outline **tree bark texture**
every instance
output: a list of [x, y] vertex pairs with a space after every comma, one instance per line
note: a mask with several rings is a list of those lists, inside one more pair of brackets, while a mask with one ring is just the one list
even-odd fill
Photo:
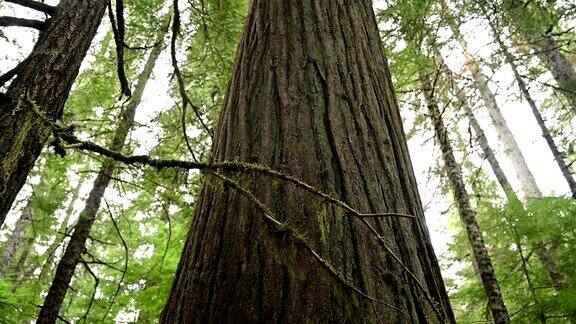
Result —
[[485, 244], [482, 232], [477, 222], [475, 213], [471, 205], [469, 196], [464, 182], [460, 164], [456, 161], [450, 141], [448, 132], [445, 126], [441, 113], [434, 95], [433, 87], [429, 75], [421, 74], [420, 78], [421, 82], [421, 88], [425, 98], [428, 107], [429, 115], [433, 124], [434, 131], [442, 152], [445, 170], [448, 176], [457, 206], [460, 219], [467, 233], [473, 256], [473, 260], [481, 279], [487, 299], [489, 308], [495, 323], [506, 323], [510, 321], [507, 309], [503, 299], [501, 290], [492, 263], [488, 250]]
[[55, 14], [41, 33], [33, 50], [15, 79], [10, 85], [5, 95], [8, 99], [0, 103], [0, 166], [0, 225], [2, 224], [17, 194], [25, 182], [27, 176], [51, 134], [51, 128], [47, 120], [55, 121], [60, 117], [71, 87], [78, 73], [80, 66], [101, 21], [107, 2], [106, 0], [62, 0]]
[[[252, 0], [226, 98], [215, 135], [212, 154], [213, 162], [234, 160], [261, 164], [298, 178], [362, 212], [395, 212], [415, 215], [418, 219], [382, 218], [368, 220], [392, 251], [423, 285], [421, 290], [397, 259], [382, 248], [358, 218], [290, 184], [261, 175], [230, 175], [267, 205], [279, 221], [300, 233], [319, 256], [331, 264], [344, 280], [368, 295], [398, 307], [401, 311], [364, 298], [328, 273], [310, 253], [282, 232], [270, 228], [252, 202], [236, 189], [207, 178], [201, 193], [173, 286], [161, 318], [162, 323], [246, 322], [280, 322], [291, 323], [314, 322], [454, 322], [453, 316], [428, 234], [387, 65], [371, 2], [366, 0]], [[434, 307], [425, 299], [426, 294], [434, 300]]]
[[[97, 216], [104, 193], [110, 182], [116, 165], [110, 160], [104, 163], [97, 176], [84, 209], [81, 213], [69, 242], [61, 259], [58, 264], [53, 280], [38, 317], [37, 323], [55, 323], [76, 267], [81, 261], [92, 226]], [[127, 136], [134, 123], [134, 119], [137, 107], [140, 103], [145, 87], [150, 77], [156, 62], [162, 50], [162, 45], [157, 45], [151, 52], [144, 68], [138, 79], [138, 83], [129, 103], [124, 108], [111, 145], [111, 151], [121, 151], [124, 146]]]

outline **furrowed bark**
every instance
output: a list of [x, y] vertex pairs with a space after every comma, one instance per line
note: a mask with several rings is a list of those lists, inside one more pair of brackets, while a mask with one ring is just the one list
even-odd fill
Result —
[[[58, 264], [53, 280], [38, 316], [37, 323], [55, 323], [76, 267], [81, 260], [93, 224], [96, 219], [104, 193], [110, 182], [116, 165], [112, 160], [104, 162], [97, 176], [85, 206], [75, 226], [73, 233], [62, 257]], [[111, 149], [115, 151], [121, 151], [125, 144], [128, 133], [133, 126], [136, 110], [140, 103], [146, 85], [149, 80], [157, 59], [162, 51], [163, 46], [159, 45], [151, 51], [143, 71], [140, 75], [134, 93], [126, 107], [122, 110], [122, 115], [116, 130]]]
[[334, 279], [311, 254], [284, 233], [271, 230], [251, 200], [230, 185], [222, 186], [217, 179], [207, 179], [201, 193], [173, 286], [161, 318], [161, 323], [251, 322], [453, 322], [454, 320], [427, 231], [380, 37], [370, 1], [252, 0], [223, 109], [215, 133], [212, 159], [214, 163], [233, 160], [262, 164], [294, 176], [364, 212], [380, 212], [391, 211], [418, 216], [418, 220], [392, 218], [367, 220], [422, 283], [426, 292], [436, 301], [441, 314], [437, 315], [399, 263], [383, 250], [365, 226], [343, 211], [291, 185], [256, 174], [248, 176], [230, 176], [260, 199], [282, 223], [304, 234], [310, 246], [346, 280], [368, 295], [403, 309], [401, 312], [380, 303], [370, 302]]
[[439, 108], [436, 100], [433, 95], [433, 87], [429, 75], [420, 74], [421, 88], [425, 98], [435, 133], [437, 139], [443, 155], [444, 166], [449, 179], [456, 203], [461, 221], [467, 233], [471, 248], [475, 265], [476, 265], [481, 279], [487, 299], [488, 305], [495, 323], [506, 323], [510, 321], [507, 309], [503, 299], [498, 280], [496, 276], [488, 250], [485, 244], [482, 232], [477, 222], [475, 213], [472, 208], [467, 190], [465, 186], [461, 169], [454, 155], [452, 146], [449, 139], [449, 134], [446, 128]]
[[60, 117], [70, 89], [78, 73], [81, 64], [99, 25], [106, 6], [107, 0], [62, 0], [55, 14], [41, 33], [33, 50], [15, 79], [10, 85], [6, 93], [7, 101], [0, 103], [0, 162], [0, 224], [2, 224], [17, 194], [25, 182], [27, 176], [51, 134], [51, 128], [45, 119], [54, 121]]

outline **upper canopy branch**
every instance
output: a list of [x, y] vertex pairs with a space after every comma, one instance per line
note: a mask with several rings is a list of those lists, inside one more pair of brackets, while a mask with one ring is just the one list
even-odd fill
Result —
[[53, 15], [56, 11], [56, 7], [39, 2], [31, 0], [6, 0], [4, 1], [27, 7], [31, 9], [37, 10], [49, 15]]

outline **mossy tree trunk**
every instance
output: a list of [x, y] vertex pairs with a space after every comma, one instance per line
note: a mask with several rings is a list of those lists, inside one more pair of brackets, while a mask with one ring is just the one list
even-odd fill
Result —
[[445, 171], [448, 177], [457, 207], [460, 219], [466, 231], [469, 240], [473, 258], [473, 262], [476, 267], [485, 291], [489, 308], [495, 323], [506, 323], [510, 321], [507, 309], [503, 299], [499, 283], [480, 228], [476, 219], [476, 214], [472, 208], [469, 195], [465, 185], [461, 168], [454, 155], [452, 145], [450, 142], [448, 130], [446, 128], [437, 101], [433, 95], [434, 91], [430, 76], [422, 73], [420, 77], [421, 83], [421, 88], [427, 104], [430, 118], [442, 153]]
[[[379, 246], [375, 237], [352, 215], [284, 182], [259, 175], [228, 175], [268, 206], [279, 221], [301, 233], [317, 253], [350, 283], [366, 294], [403, 310], [397, 310], [378, 302], [371, 302], [337, 280], [307, 251], [284, 233], [271, 229], [251, 200], [231, 186], [223, 186], [214, 178], [207, 178], [199, 199], [174, 283], [161, 319], [162, 323], [249, 322], [454, 322], [453, 316], [428, 234], [387, 65], [371, 2], [367, 0], [316, 1], [312, 0], [252, 0], [228, 91], [215, 136], [212, 154], [213, 162], [235, 160], [262, 164], [298, 178], [345, 202], [361, 212], [397, 212], [416, 216], [417, 220], [402, 218], [372, 219], [368, 221], [423, 286], [423, 292], [396, 259]], [[435, 300], [435, 307], [427, 301], [426, 295]]]
[[60, 118], [69, 92], [102, 18], [108, 0], [62, 0], [53, 16], [41, 33], [33, 50], [15, 79], [10, 85], [0, 105], [0, 168], [0, 225], [2, 224], [16, 196], [20, 190], [40, 153], [51, 134], [51, 127], [45, 120], [55, 121]]
[[[72, 235], [62, 257], [57, 266], [52, 283], [45, 298], [44, 303], [38, 316], [37, 323], [54, 323], [58, 317], [60, 310], [77, 265], [81, 262], [83, 253], [86, 248], [86, 243], [100, 207], [105, 192], [112, 178], [115, 167], [114, 161], [109, 160], [104, 162], [95, 180], [84, 209], [79, 216]], [[145, 87], [151, 76], [154, 67], [163, 47], [160, 43], [151, 51], [144, 68], [138, 79], [137, 85], [128, 104], [123, 108], [110, 149], [114, 151], [122, 151], [129, 132], [133, 127], [136, 110], [140, 103]]]

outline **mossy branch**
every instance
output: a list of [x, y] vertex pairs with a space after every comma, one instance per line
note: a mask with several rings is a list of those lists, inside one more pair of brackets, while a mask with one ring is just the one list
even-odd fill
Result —
[[[361, 221], [376, 238], [384, 250], [389, 253], [415, 283], [438, 316], [442, 317], [436, 303], [416, 276], [390, 248], [376, 230], [366, 219], [384, 217], [395, 217], [411, 219], [419, 223], [420, 219], [413, 215], [407, 215], [399, 213], [362, 213], [356, 210], [343, 201], [335, 198], [292, 176], [270, 168], [268, 166], [237, 161], [228, 161], [207, 163], [178, 160], [169, 160], [155, 159], [146, 155], [134, 156], [127, 156], [115, 151], [110, 150], [92, 142], [80, 140], [70, 132], [65, 131], [58, 133], [61, 139], [68, 143], [63, 147], [93, 152], [120, 162], [130, 165], [140, 165], [152, 167], [160, 170], [169, 168], [192, 169], [208, 172], [226, 180], [230, 184], [234, 184], [233, 180], [223, 175], [219, 171], [243, 173], [257, 173], [269, 176], [288, 182], [325, 200], [347, 211], [348, 215]], [[238, 185], [237, 189], [245, 196], [255, 203], [258, 208], [267, 216], [267, 220], [275, 225], [285, 229], [285, 224], [281, 223], [271, 216], [271, 211], [257, 199], [255, 195]], [[311, 249], [312, 256], [322, 262], [322, 258]]]

